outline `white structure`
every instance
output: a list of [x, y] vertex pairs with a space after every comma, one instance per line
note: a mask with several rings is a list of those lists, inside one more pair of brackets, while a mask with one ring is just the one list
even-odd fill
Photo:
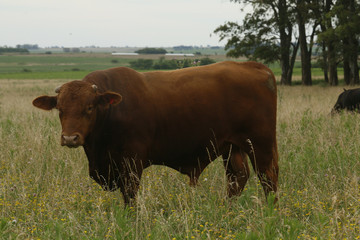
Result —
[[191, 57], [196, 56], [194, 54], [190, 54], [178, 53], [166, 53], [165, 56], [178, 56]]
[[[166, 53], [165, 56], [179, 56], [188, 57], [192, 57], [196, 56], [194, 54], [178, 53]], [[137, 56], [140, 54], [136, 53], [117, 53], [115, 52], [111, 54], [114, 56]], [[149, 55], [151, 54], [147, 54], [145, 55]]]
[[112, 55], [117, 56], [115, 55], [126, 56], [136, 56], [140, 54], [136, 53], [112, 53]]

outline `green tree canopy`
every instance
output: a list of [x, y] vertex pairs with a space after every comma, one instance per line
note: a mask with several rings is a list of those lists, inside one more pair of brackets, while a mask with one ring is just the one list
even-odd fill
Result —
[[227, 22], [223, 25], [219, 26], [214, 32], [220, 36], [220, 40], [228, 40], [224, 48], [229, 51], [226, 55], [234, 57], [245, 56], [252, 60], [261, 60], [267, 63], [279, 61], [282, 69], [281, 83], [291, 85], [291, 78], [297, 50], [299, 45], [297, 39], [293, 36], [295, 19], [294, 14], [294, 5], [290, 1], [282, 0], [275, 1], [265, 0], [261, 1], [253, 0], [230, 0], [233, 2], [244, 4], [251, 4], [253, 7], [253, 12], [247, 14], [241, 23], [233, 22]]
[[165, 54], [168, 52], [165, 49], [161, 48], [145, 48], [135, 51], [135, 53], [144, 54]]

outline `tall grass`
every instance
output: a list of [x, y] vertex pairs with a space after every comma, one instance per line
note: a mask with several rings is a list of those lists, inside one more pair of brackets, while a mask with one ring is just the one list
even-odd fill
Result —
[[278, 140], [280, 160], [279, 202], [274, 206], [271, 199], [267, 203], [258, 181], [253, 172], [242, 196], [230, 199], [226, 199], [226, 184], [224, 170], [219, 160], [214, 161], [201, 176], [198, 187], [192, 188], [188, 186], [188, 178], [166, 167], [153, 166], [145, 171], [135, 207], [125, 209], [119, 192], [104, 192], [88, 175], [87, 159], [82, 149], [69, 149], [60, 147], [59, 140], [60, 126], [57, 113], [41, 111], [32, 107], [31, 102], [37, 95], [52, 94], [54, 88], [64, 82], [59, 80], [0, 80], [0, 239], [360, 239], [360, 233], [360, 119], [360, 115], [346, 113], [331, 117], [329, 113], [342, 89], [337, 87], [332, 88], [312, 87], [278, 87]]

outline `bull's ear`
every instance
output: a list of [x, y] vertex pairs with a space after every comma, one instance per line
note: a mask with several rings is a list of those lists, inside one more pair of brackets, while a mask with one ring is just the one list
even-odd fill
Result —
[[111, 105], [115, 105], [121, 102], [122, 100], [122, 96], [120, 94], [113, 92], [106, 92], [104, 93], [99, 95], [98, 100], [99, 98], [99, 102], [98, 103], [105, 106]]
[[44, 110], [50, 110], [56, 107], [57, 103], [57, 97], [55, 96], [40, 96], [33, 100], [32, 104], [36, 107], [37, 107]]

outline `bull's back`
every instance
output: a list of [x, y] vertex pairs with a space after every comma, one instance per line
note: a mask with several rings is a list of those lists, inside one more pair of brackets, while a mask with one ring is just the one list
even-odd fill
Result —
[[148, 81], [149, 87], [155, 91], [162, 92], [171, 91], [176, 94], [177, 90], [203, 92], [215, 90], [220, 91], [226, 87], [230, 88], [234, 87], [244, 89], [242, 90], [248, 89], [254, 91], [262, 90], [267, 91], [276, 95], [276, 87], [275, 78], [271, 70], [262, 64], [254, 62], [236, 62], [227, 61], [205, 66], [189, 68], [165, 72], [152, 72], [144, 73], [145, 77]]
[[245, 135], [249, 135], [264, 125], [271, 125], [271, 131], [275, 132], [276, 118], [276, 88], [275, 79], [271, 71], [264, 65], [252, 62], [245, 63], [223, 62], [206, 66], [165, 72], [154, 72], [144, 73], [152, 97], [151, 101], [154, 105], [154, 116], [157, 128], [155, 139], [162, 142], [157, 144], [163, 148], [165, 144], [168, 149], [175, 148], [181, 146], [182, 150], [196, 151], [196, 148], [204, 149], [204, 144], [208, 144], [216, 138], [220, 141], [225, 141], [227, 137], [240, 132]]
[[[239, 111], [243, 113], [249, 112], [255, 105], [266, 102], [268, 106], [276, 111], [276, 87], [275, 78], [270, 69], [260, 63], [250, 62], [241, 63], [228, 61], [201, 67], [196, 67], [166, 72], [150, 72], [145, 74], [152, 101], [161, 111], [171, 111], [175, 108], [189, 109], [192, 116], [196, 116], [201, 115], [208, 117], [211, 115], [228, 115]], [[187, 113], [184, 109], [182, 112]], [[261, 107], [266, 108], [266, 106]]]

